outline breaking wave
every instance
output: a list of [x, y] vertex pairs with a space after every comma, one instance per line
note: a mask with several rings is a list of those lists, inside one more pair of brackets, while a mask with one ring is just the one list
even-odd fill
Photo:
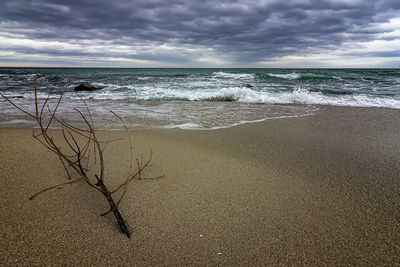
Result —
[[235, 73], [217, 72], [213, 72], [212, 75], [212, 77], [218, 79], [218, 78], [229, 79], [254, 79], [255, 75], [251, 73], [250, 74], [246, 73]]
[[342, 80], [342, 78], [336, 76], [326, 75], [324, 74], [307, 72], [301, 73], [291, 72], [293, 73], [285, 73], [281, 74], [277, 73], [268, 73], [267, 75], [270, 77], [283, 79], [288, 80], [295, 80], [299, 79], [304, 80], [311, 80], [315, 79], [322, 80], [334, 79], [338, 80]]
[[[359, 94], [355, 94], [348, 90], [332, 90], [328, 89], [312, 90], [299, 86], [291, 91], [275, 92], [258, 90], [244, 86], [228, 87], [219, 89], [197, 90], [190, 90], [174, 89], [151, 87], [141, 87], [127, 86], [122, 89], [115, 84], [99, 84], [107, 88], [94, 93], [81, 92], [79, 96], [72, 92], [66, 93], [65, 97], [69, 99], [80, 99], [80, 98], [97, 100], [144, 101], [202, 101], [225, 102], [257, 103], [260, 104], [306, 104], [329, 105], [342, 106], [365, 107], [379, 107], [400, 109], [400, 100], [392, 98], [388, 98]], [[4, 92], [9, 98], [16, 99], [33, 100], [35, 96], [31, 93], [17, 94], [14, 92]], [[39, 99], [45, 99], [48, 95], [40, 91], [38, 95]], [[51, 99], [57, 99], [58, 95], [52, 95]]]
[[296, 73], [281, 74], [269, 73], [268, 72], [268, 76], [273, 77], [285, 79], [291, 80], [295, 79], [299, 79], [301, 76], [300, 74]]
[[[97, 109], [99, 116], [103, 116], [102, 106], [107, 106], [131, 119], [130, 124], [148, 125], [149, 119], [153, 125], [162, 125], [168, 128], [197, 129], [213, 129], [266, 119], [293, 116], [304, 114], [305, 109], [313, 108], [317, 105], [327, 105], [361, 107], [378, 107], [400, 109], [400, 70], [365, 70], [289, 69], [80, 69], [80, 75], [70, 86], [64, 97], [76, 106], [82, 102], [72, 88], [81, 83], [90, 83], [100, 89], [92, 92], [79, 92], [80, 96]], [[0, 91], [19, 105], [29, 108], [34, 100], [33, 88], [35, 76], [34, 72], [39, 71], [38, 86], [38, 99], [42, 102], [46, 99], [49, 87], [54, 89], [48, 103], [55, 103], [63, 87], [76, 73], [76, 69], [0, 69]], [[19, 115], [0, 97], [0, 122], [5, 119], [20, 125]], [[296, 111], [285, 113], [290, 107], [295, 107]], [[275, 114], [275, 109], [280, 111]]]

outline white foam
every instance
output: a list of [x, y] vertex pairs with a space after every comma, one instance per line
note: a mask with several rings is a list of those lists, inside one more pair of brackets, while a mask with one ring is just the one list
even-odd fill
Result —
[[300, 74], [296, 73], [280, 74], [269, 73], [267, 74], [271, 77], [275, 77], [285, 79], [291, 80], [300, 78], [301, 76]]
[[[325, 95], [319, 92], [310, 92], [308, 89], [301, 87], [296, 88], [293, 92], [285, 92], [281, 93], [257, 91], [250, 88], [242, 87], [227, 87], [219, 89], [195, 90], [186, 90], [157, 88], [145, 88], [137, 92], [136, 100], [169, 99], [176, 99], [193, 101], [218, 100], [229, 99], [235, 101], [247, 103], [283, 104], [314, 104], [329, 105], [344, 106], [367, 107], [382, 107], [400, 109], [400, 100], [374, 97], [363, 95]], [[108, 97], [115, 99], [118, 97], [113, 94], [108, 94], [104, 93], [104, 95], [100, 94], [94, 98], [105, 99]]]
[[344, 80], [340, 77], [336, 76], [333, 76], [331, 77], [337, 80], [343, 81]]
[[254, 74], [248, 74], [244, 73], [238, 74], [240, 73], [235, 73], [217, 72], [213, 72], [212, 75], [213, 78], [217, 78], [234, 79], [252, 79], [254, 78]]
[[116, 89], [121, 88], [121, 85], [108, 83], [94, 82], [91, 84], [96, 87], [101, 87], [109, 89]]
[[[192, 88], [183, 88], [178, 85], [168, 88], [153, 86], [144, 86], [136, 87], [132, 85], [125, 86], [126, 90], [116, 92], [111, 89], [105, 89], [94, 92], [80, 92], [78, 95], [85, 99], [102, 100], [115, 100], [126, 101], [169, 100], [208, 101], [233, 101], [247, 103], [282, 104], [313, 104], [343, 106], [364, 107], [382, 107], [387, 108], [400, 109], [400, 98], [391, 98], [358, 94], [338, 95], [329, 95], [318, 92], [313, 92], [304, 87], [298, 87], [291, 92], [275, 92], [266, 90], [262, 91], [252, 88], [248, 88], [244, 86], [232, 85], [228, 84], [223, 87], [213, 87], [200, 89]], [[25, 91], [18, 94], [14, 91], [3, 91], [3, 94], [19, 104], [29, 104], [34, 98], [34, 93]], [[65, 94], [64, 98], [80, 100], [75, 92], [70, 91]], [[44, 92], [38, 92], [38, 98], [42, 103], [48, 95]], [[52, 93], [50, 100], [58, 99], [59, 95]], [[116, 88], [117, 85], [99, 83], [99, 85], [104, 85]]]
[[184, 129], [192, 129], [190, 130], [197, 129], [204, 129], [200, 124], [188, 122], [187, 123], [177, 124], [179, 125], [173, 124], [167, 125], [162, 128], [167, 128], [171, 129], [175, 128]]
[[15, 119], [11, 119], [13, 120], [6, 121], [2, 121], [1, 120], [0, 125], [15, 125], [28, 124], [30, 125], [35, 123], [31, 120]]
[[327, 105], [342, 106], [365, 107], [382, 107], [389, 108], [400, 109], [400, 100], [381, 98], [374, 97], [374, 98], [364, 95], [351, 95], [331, 96], [325, 95], [319, 92], [311, 92], [303, 87], [299, 87], [291, 93], [288, 92], [279, 94], [269, 95], [262, 103], [289, 104], [293, 103], [296, 104], [312, 104]]
[[290, 114], [274, 116], [266, 117], [261, 119], [249, 120], [242, 120], [238, 122], [234, 123], [227, 124], [220, 126], [215, 126], [206, 128], [197, 123], [187, 122], [188, 123], [176, 124], [172, 124], [164, 126], [161, 126], [161, 128], [165, 128], [169, 129], [176, 128], [187, 130], [206, 130], [204, 131], [223, 129], [229, 128], [241, 125], [246, 124], [261, 122], [268, 120], [279, 119], [284, 119], [301, 117], [313, 115], [318, 109], [317, 107], [312, 107], [310, 106], [305, 110], [301, 112], [294, 114]]
[[35, 79], [36, 75], [37, 74], [24, 74], [26, 75], [22, 75], [29, 81], [33, 81]]

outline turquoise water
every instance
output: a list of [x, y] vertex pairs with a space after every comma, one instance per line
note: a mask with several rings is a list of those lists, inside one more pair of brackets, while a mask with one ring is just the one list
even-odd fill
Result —
[[[78, 74], [64, 98], [68, 105], [60, 110], [61, 114], [75, 119], [73, 107], [80, 107], [77, 95], [71, 90], [78, 84], [88, 82], [101, 89], [94, 92], [81, 92], [80, 94], [96, 112], [96, 118], [100, 119], [109, 114], [104, 108], [109, 108], [124, 116], [132, 127], [145, 128], [151, 127], [199, 129], [212, 129], [268, 119], [311, 115], [321, 105], [329, 105], [363, 107], [378, 107], [400, 109], [400, 69], [394, 69], [128, 69], [16, 68], [0, 68], [0, 91], [18, 104], [28, 109], [32, 108], [34, 76], [38, 74], [39, 99], [43, 102], [50, 87], [55, 89], [50, 102], [54, 102], [62, 88], [74, 75]], [[1, 114], [0, 126], [21, 125], [29, 124], [20, 113], [12, 109], [5, 101], [1, 100], [0, 116]]]

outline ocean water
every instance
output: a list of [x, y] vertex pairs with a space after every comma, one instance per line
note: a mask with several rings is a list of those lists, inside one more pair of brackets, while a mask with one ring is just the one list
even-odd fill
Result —
[[[376, 107], [400, 109], [400, 69], [152, 69], [141, 69], [87, 68], [83, 69], [65, 68], [0, 68], [0, 91], [18, 105], [30, 111], [34, 110], [34, 77], [38, 73], [38, 90], [39, 102], [43, 102], [47, 96], [49, 89], [54, 88], [48, 104], [53, 107], [66, 83], [78, 74], [66, 92], [58, 113], [60, 117], [76, 123], [80, 121], [75, 108], [84, 109], [80, 97], [86, 100], [93, 113], [94, 118], [98, 123], [112, 119], [112, 114], [106, 109], [111, 109], [123, 117], [130, 128], [171, 128], [194, 129], [215, 129], [270, 119], [306, 116], [314, 114], [320, 105], [327, 105], [361, 107]], [[4, 100], [0, 98], [0, 127], [34, 126], [32, 121]], [[79, 92], [79, 97], [72, 89], [80, 83], [89, 83], [101, 89], [93, 92]]]

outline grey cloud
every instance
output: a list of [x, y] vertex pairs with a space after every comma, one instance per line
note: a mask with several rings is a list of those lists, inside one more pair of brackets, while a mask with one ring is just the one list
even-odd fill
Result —
[[[309, 50], [337, 46], [346, 41], [357, 40], [372, 40], [377, 32], [365, 30], [370, 23], [387, 21], [396, 14], [400, 8], [400, 2], [396, 0], [334, 1], [305, 0], [301, 1], [225, 1], [171, 0], [167, 1], [155, 0], [148, 1], [124, 0], [113, 1], [65, 0], [56, 1], [44, 0], [6, 0], [0, 4], [0, 22], [7, 23], [17, 22], [32, 30], [24, 33], [28, 38], [47, 40], [61, 40], [66, 42], [95, 39], [109, 41], [111, 45], [115, 44], [128, 45], [137, 43], [144, 44], [148, 42], [152, 44], [193, 45], [212, 48], [219, 53], [229, 55], [234, 62], [255, 62], [267, 58], [307, 52]], [[155, 52], [154, 54], [108, 55], [130, 58], [167, 61], [186, 62], [191, 59], [184, 60], [182, 55], [169, 55]], [[57, 55], [63, 52], [58, 50], [40, 51], [31, 47], [31, 52], [37, 52]], [[11, 33], [21, 31], [17, 26], [5, 29]], [[83, 55], [87, 53], [83, 50], [78, 52], [64, 52]]]

